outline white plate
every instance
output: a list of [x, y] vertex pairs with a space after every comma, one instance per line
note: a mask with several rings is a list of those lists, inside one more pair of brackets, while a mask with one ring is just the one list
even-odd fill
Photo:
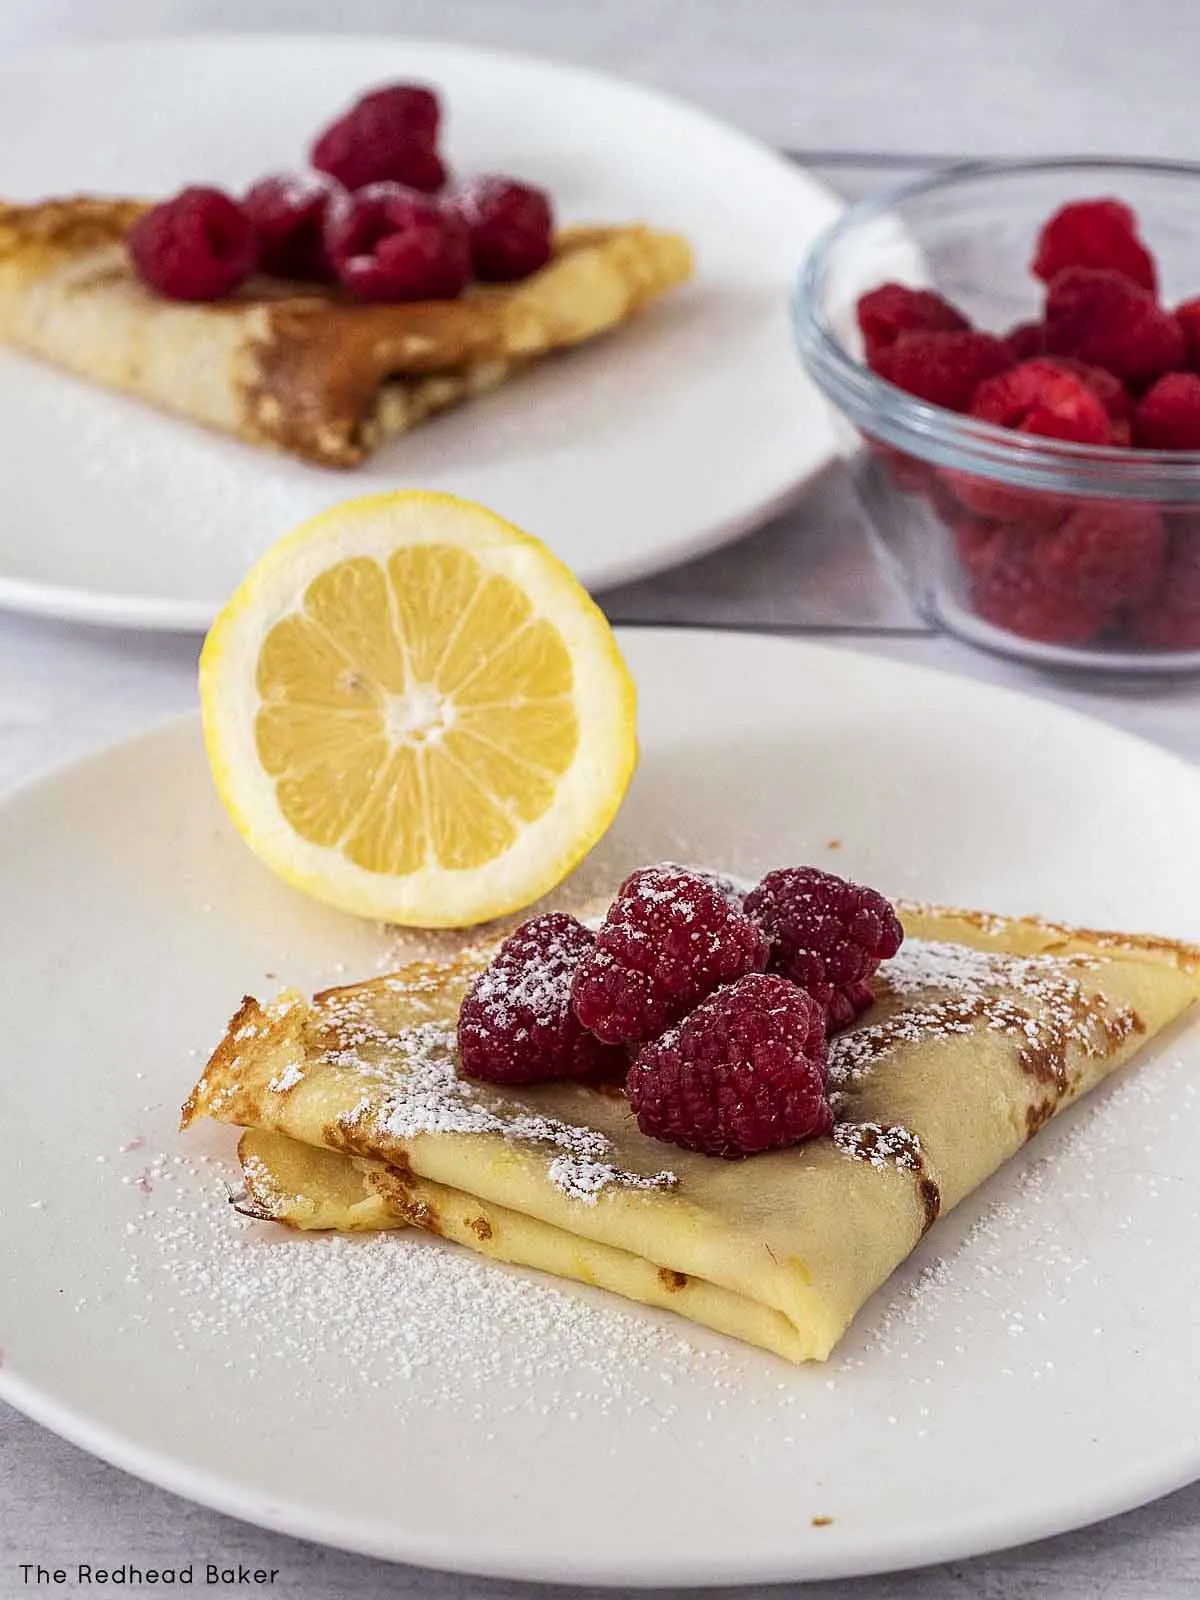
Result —
[[[1195, 1159], [1200, 1026], [1175, 1032], [1129, 1076], [1065, 1117], [931, 1235], [868, 1307], [830, 1363], [801, 1369], [604, 1295], [486, 1264], [438, 1241], [397, 1234], [364, 1246], [237, 1227], [218, 1182], [234, 1172], [230, 1129], [174, 1132], [175, 1110], [240, 995], [373, 973], [394, 957], [385, 936], [302, 899], [270, 878], [233, 835], [210, 792], [196, 723], [187, 720], [70, 769], [0, 807], [0, 1124], [2, 1396], [88, 1449], [191, 1498], [273, 1528], [376, 1555], [490, 1574], [581, 1582], [696, 1584], [843, 1575], [962, 1556], [1081, 1524], [1169, 1490], [1199, 1473], [1200, 1182]], [[623, 639], [642, 692], [643, 766], [598, 866], [686, 855], [749, 873], [785, 860], [817, 860], [900, 893], [1183, 935], [1200, 935], [1200, 779], [1191, 767], [1128, 736], [1006, 692], [805, 643], [650, 631]]]
[[799, 370], [787, 321], [788, 286], [806, 246], [839, 208], [829, 193], [763, 145], [685, 105], [639, 86], [555, 63], [419, 40], [284, 35], [87, 46], [0, 68], [0, 197], [31, 199], [76, 191], [165, 194], [192, 180], [242, 187], [259, 174], [300, 164], [315, 131], [366, 86], [403, 76], [427, 81], [444, 91], [449, 157], [462, 172], [507, 170], [549, 187], [564, 220], [643, 220], [685, 232], [697, 250], [697, 280], [611, 339], [548, 363], [492, 395], [425, 425], [350, 474], [321, 469], [238, 444], [0, 350], [0, 435], [6, 443], [0, 518], [0, 603], [85, 620], [142, 627], [203, 628], [258, 554], [298, 520], [350, 494], [404, 486], [441, 487], [484, 502], [546, 540], [592, 588], [640, 576], [740, 534], [766, 517], [833, 456], [832, 435], [823, 402]]

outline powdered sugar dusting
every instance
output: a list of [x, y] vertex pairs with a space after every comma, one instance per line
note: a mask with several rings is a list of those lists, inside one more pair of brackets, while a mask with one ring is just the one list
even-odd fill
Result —
[[[999, 1179], [1001, 1194], [964, 1201], [962, 1213], [977, 1212], [954, 1240], [958, 1211], [949, 1219], [950, 1243], [916, 1270], [901, 1269], [901, 1281], [866, 1333], [862, 1355], [844, 1353], [839, 1359], [847, 1368], [898, 1358], [908, 1362], [908, 1383], [933, 1386], [952, 1355], [964, 1358], [979, 1341], [1001, 1353], [1006, 1339], [1035, 1339], [1040, 1328], [1078, 1300], [1111, 1303], [1111, 1295], [1097, 1293], [1103, 1281], [1087, 1247], [1087, 1218], [1104, 1215], [1104, 1236], [1125, 1238], [1148, 1263], [1160, 1246], [1153, 1223], [1153, 1203], [1164, 1203], [1163, 1229], [1170, 1230], [1165, 1208], [1178, 1206], [1187, 1192], [1170, 1168], [1159, 1170], [1153, 1146], [1130, 1144], [1130, 1132], [1152, 1109], [1171, 1123], [1192, 1122], [1200, 1108], [1200, 1092], [1187, 1061], [1178, 1058], [1101, 1089], [1037, 1144], [1041, 1153]], [[1054, 1378], [1054, 1360], [1035, 1356], [1031, 1377], [1043, 1382]], [[1000, 1378], [1013, 1378], [1013, 1370], [1001, 1365]], [[1103, 1319], [1092, 1334], [1103, 1337]], [[940, 1227], [929, 1242], [945, 1237]], [[941, 1352], [923, 1362], [926, 1351]]]
[[881, 1168], [891, 1163], [905, 1170], [921, 1172], [923, 1168], [921, 1145], [918, 1135], [903, 1126], [870, 1121], [864, 1122], [845, 1121], [836, 1124], [832, 1136], [835, 1147], [855, 1159], [866, 1161], [872, 1165]]
[[613, 1185], [649, 1191], [669, 1189], [675, 1186], [678, 1181], [674, 1173], [664, 1171], [644, 1177], [622, 1172], [611, 1164], [572, 1156], [560, 1156], [551, 1161], [548, 1171], [550, 1181], [574, 1198], [594, 1204], [599, 1193]]
[[[210, 1156], [159, 1157], [169, 1178], [167, 1195], [143, 1206], [122, 1235], [123, 1284], [141, 1290], [141, 1304], [128, 1320], [169, 1326], [179, 1351], [191, 1359], [217, 1360], [247, 1382], [284, 1370], [303, 1386], [303, 1372], [319, 1370], [322, 1407], [355, 1406], [369, 1393], [372, 1405], [398, 1416], [441, 1410], [462, 1411], [489, 1425], [534, 1409], [547, 1416], [566, 1417], [575, 1409], [637, 1417], [653, 1433], [669, 1427], [689, 1386], [711, 1407], [730, 1405], [744, 1423], [746, 1368], [762, 1359], [754, 1352], [724, 1345], [717, 1337], [605, 1294], [490, 1261], [413, 1228], [359, 1235], [290, 1232], [231, 1212], [225, 1187], [214, 1183]], [[779, 1417], [799, 1396], [781, 1386], [769, 1409]]]
[[544, 926], [551, 920], [546, 918], [539, 941], [538, 959], [518, 966], [490, 966], [481, 973], [472, 988], [472, 1002], [481, 1009], [492, 1024], [510, 1034], [517, 1042], [530, 1038], [530, 1028], [523, 1018], [528, 1017], [533, 1027], [554, 1025], [560, 1018], [568, 1000], [571, 977], [579, 960], [581, 936], [577, 927], [555, 931]]
[[284, 1193], [278, 1184], [274, 1173], [255, 1153], [238, 1153], [244, 1181], [238, 1189], [228, 1188], [228, 1201], [241, 1216], [264, 1218], [284, 1216], [301, 1197]]
[[892, 994], [905, 998], [937, 987], [978, 992], [1008, 981], [1018, 982], [1025, 972], [1062, 971], [1063, 962], [1047, 957], [1016, 957], [992, 950], [983, 950], [956, 943], [908, 938], [894, 957], [881, 966], [878, 977]]
[[387, 1086], [384, 1099], [368, 1094], [356, 1109], [340, 1120], [350, 1133], [360, 1124], [374, 1122], [389, 1136], [402, 1139], [424, 1134], [499, 1134], [508, 1140], [553, 1149], [547, 1170], [550, 1182], [571, 1197], [594, 1205], [602, 1191], [615, 1187], [665, 1190], [676, 1186], [677, 1176], [666, 1170], [647, 1176], [625, 1171], [607, 1161], [613, 1150], [606, 1136], [592, 1129], [528, 1111], [459, 1076], [456, 1067], [456, 1038], [450, 1025], [434, 1022], [413, 1026], [393, 1035], [380, 1028], [355, 1001], [338, 1005], [335, 1022], [340, 1045], [326, 1055], [338, 1065], [347, 1066]]
[[981, 1024], [990, 1031], [1014, 1035], [1021, 1040], [1021, 1064], [1035, 1076], [1065, 1088], [1068, 1050], [1073, 1046], [1087, 1055], [1107, 1054], [1139, 1025], [1131, 1010], [1113, 1007], [1084, 989], [1076, 975], [1094, 964], [1084, 957], [1016, 956], [954, 944], [911, 939], [880, 969], [875, 980], [878, 993], [901, 1000], [900, 1009], [834, 1037], [829, 1051], [829, 1085], [836, 1094], [866, 1078], [881, 1057], [896, 1046], [975, 1032]]

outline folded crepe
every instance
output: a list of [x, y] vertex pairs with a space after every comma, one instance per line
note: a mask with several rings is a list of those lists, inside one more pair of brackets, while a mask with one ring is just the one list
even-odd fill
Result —
[[447, 963], [419, 963], [385, 977], [315, 995], [285, 994], [266, 1008], [246, 998], [183, 1109], [183, 1126], [202, 1114], [242, 1126], [243, 1211], [303, 1228], [365, 1229], [416, 1225], [508, 1262], [535, 1267], [662, 1307], [796, 1361], [826, 1358], [867, 1298], [911, 1252], [934, 1221], [992, 1174], [1054, 1115], [1128, 1060], [1200, 995], [1200, 949], [1165, 940], [1071, 929], [1040, 921], [901, 905], [906, 943], [876, 978], [877, 1001], [855, 1026], [831, 1040], [829, 1082], [837, 1123], [832, 1137], [734, 1162], [686, 1151], [642, 1136], [620, 1090], [556, 1083], [510, 1091], [466, 1081], [456, 1071], [455, 1023], [462, 996], [495, 947], [476, 944]]
[[386, 305], [355, 305], [332, 289], [255, 278], [225, 300], [192, 305], [163, 298], [140, 284], [129, 263], [123, 240], [148, 203], [129, 199], [75, 197], [25, 205], [0, 205], [0, 339], [109, 388], [131, 394], [252, 443], [281, 449], [326, 466], [353, 467], [387, 438], [407, 431], [426, 417], [495, 387], [533, 361], [611, 330], [691, 275], [691, 249], [682, 237], [641, 226], [567, 228], [557, 236], [554, 257], [543, 269], [515, 285], [473, 286], [460, 300]]

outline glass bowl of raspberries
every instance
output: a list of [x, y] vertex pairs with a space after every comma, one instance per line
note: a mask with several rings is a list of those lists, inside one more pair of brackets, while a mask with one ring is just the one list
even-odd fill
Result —
[[877, 540], [924, 616], [975, 644], [1045, 665], [1160, 674], [1200, 670], [1200, 167], [1158, 162], [1081, 159], [962, 165], [855, 205], [815, 243], [801, 270], [795, 305], [797, 337], [806, 368], [835, 408], [844, 453]]

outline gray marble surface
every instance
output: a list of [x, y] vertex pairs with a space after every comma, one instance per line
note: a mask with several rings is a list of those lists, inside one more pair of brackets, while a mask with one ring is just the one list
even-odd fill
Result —
[[[421, 33], [529, 50], [612, 68], [680, 92], [781, 146], [808, 151], [888, 152], [911, 157], [1075, 150], [1200, 157], [1200, 131], [1195, 118], [1195, 64], [1200, 55], [1200, 14], [1184, 0], [1060, 0], [1055, 6], [1008, 0], [748, 0], [736, 7], [719, 0], [341, 0], [337, 8], [289, 0], [0, 0], [0, 53], [57, 40], [200, 29], [347, 29]], [[614, 618], [822, 631], [853, 646], [1048, 695], [1200, 759], [1200, 686], [1118, 688], [1084, 680], [1049, 680], [928, 634], [875, 567], [858, 518], [836, 478], [820, 482], [787, 516], [730, 550], [605, 597]], [[466, 1596], [535, 1597], [535, 1588], [395, 1567], [290, 1541], [197, 1508], [105, 1466], [0, 1405], [0, 1600], [34, 1592], [21, 1582], [20, 1563], [212, 1561], [280, 1569], [274, 1592], [293, 1600], [463, 1600]], [[59, 763], [193, 704], [196, 640], [110, 633], [0, 614], [0, 792]], [[1103, 1525], [1022, 1549], [913, 1573], [810, 1586], [806, 1595], [861, 1600], [1033, 1600], [1180, 1600], [1200, 1592], [1200, 1484]], [[852, 194], [874, 181], [878, 168], [837, 163], [825, 175]]]

